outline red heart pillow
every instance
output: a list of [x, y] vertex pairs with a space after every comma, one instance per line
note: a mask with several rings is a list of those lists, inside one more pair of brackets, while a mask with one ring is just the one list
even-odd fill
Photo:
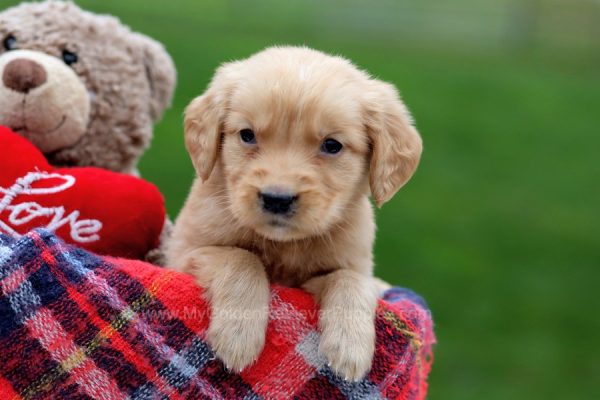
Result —
[[55, 168], [49, 165], [41, 152], [30, 142], [5, 127], [0, 127], [0, 231], [17, 237], [34, 228], [43, 227], [55, 232], [66, 241], [99, 254], [142, 259], [148, 251], [157, 247], [165, 219], [164, 200], [157, 188], [142, 179], [97, 168]]

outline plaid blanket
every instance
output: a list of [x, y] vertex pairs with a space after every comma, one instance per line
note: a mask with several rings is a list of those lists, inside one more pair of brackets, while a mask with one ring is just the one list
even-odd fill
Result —
[[426, 392], [426, 378], [431, 364], [431, 347], [434, 341], [430, 314], [422, 300], [410, 291], [398, 288], [385, 292], [376, 316], [377, 337], [375, 361], [369, 376], [359, 383], [347, 382], [334, 375], [318, 352], [319, 335], [316, 327], [318, 311], [311, 297], [300, 290], [273, 286], [270, 306], [271, 312], [265, 348], [258, 362], [240, 374], [229, 373], [202, 340], [211, 315], [191, 277], [136, 261], [98, 257], [80, 249], [66, 245], [49, 232], [38, 229], [16, 240], [0, 235], [0, 399], [288, 399], [331, 399], [342, 398], [365, 399], [424, 399]]

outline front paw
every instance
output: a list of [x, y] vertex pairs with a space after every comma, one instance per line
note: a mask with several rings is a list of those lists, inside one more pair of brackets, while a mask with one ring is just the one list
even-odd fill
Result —
[[225, 365], [230, 370], [236, 372], [240, 372], [249, 365], [256, 361], [264, 346], [266, 331], [267, 320], [266, 316], [258, 316], [254, 315], [244, 319], [244, 311], [239, 312], [230, 311], [214, 313], [207, 334], [207, 341], [217, 356]]
[[370, 370], [374, 353], [375, 343], [375, 328], [373, 323], [368, 324], [362, 323], [352, 324], [327, 325], [323, 328], [319, 348], [320, 353], [327, 359], [329, 367], [339, 376], [348, 381], [357, 381], [362, 379]]

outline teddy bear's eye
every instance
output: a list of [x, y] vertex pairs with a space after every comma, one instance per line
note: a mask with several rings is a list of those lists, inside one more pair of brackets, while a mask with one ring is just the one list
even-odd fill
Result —
[[8, 51], [17, 49], [17, 42], [16, 38], [12, 35], [8, 35], [4, 40], [3, 42], [4, 48]]
[[62, 58], [66, 65], [72, 65], [74, 64], [78, 61], [78, 57], [76, 53], [71, 52], [67, 50], [63, 50], [62, 54]]

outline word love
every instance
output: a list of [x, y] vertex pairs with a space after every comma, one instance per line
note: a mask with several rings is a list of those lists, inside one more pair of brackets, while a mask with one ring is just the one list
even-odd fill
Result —
[[0, 230], [17, 237], [21, 235], [15, 229], [26, 224], [40, 222], [36, 227], [43, 227], [53, 232], [66, 225], [70, 228], [70, 237], [76, 242], [88, 243], [100, 240], [99, 232], [102, 228], [102, 222], [92, 219], [79, 219], [81, 211], [75, 210], [66, 215], [65, 207], [45, 207], [34, 201], [19, 202], [18, 197], [23, 195], [34, 196], [50, 195], [68, 190], [77, 182], [73, 176], [44, 172], [30, 172], [23, 177], [17, 179], [13, 185], [7, 188], [0, 187], [0, 196], [4, 195], [0, 200], [0, 216], [4, 213], [8, 213], [7, 223], [0, 219]]

